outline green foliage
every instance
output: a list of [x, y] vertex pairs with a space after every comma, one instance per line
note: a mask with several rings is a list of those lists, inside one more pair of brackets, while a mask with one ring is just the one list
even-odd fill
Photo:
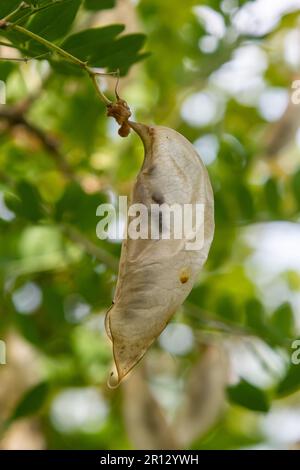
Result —
[[263, 305], [259, 300], [254, 298], [255, 299], [251, 299], [245, 304], [246, 322], [249, 327], [259, 334], [265, 335], [266, 329], [266, 317]]
[[51, 41], [54, 41], [59, 39], [66, 35], [72, 26], [80, 5], [80, 0], [66, 0], [60, 5], [59, 3], [48, 9], [42, 10], [36, 13], [29, 22], [27, 26], [29, 30]]
[[277, 180], [273, 178], [269, 178], [265, 185], [265, 194], [267, 206], [271, 214], [275, 216], [276, 217], [279, 213], [280, 215], [280, 194]]
[[291, 364], [286, 373], [286, 374], [283, 378], [278, 385], [277, 392], [279, 396], [285, 396], [295, 392], [299, 390], [300, 384], [300, 374], [299, 365], [297, 364], [298, 365]]
[[118, 34], [120, 34], [124, 29], [124, 25], [110, 25], [102, 28], [95, 28], [81, 31], [70, 36], [61, 44], [61, 47], [81, 59], [92, 60], [97, 60], [103, 53], [102, 47], [106, 46], [112, 42]]
[[43, 210], [41, 200], [37, 188], [26, 181], [22, 180], [17, 183], [15, 191], [16, 192], [13, 196], [9, 195], [6, 200], [10, 208], [17, 214], [21, 217], [32, 222], [36, 222], [41, 218], [43, 214]]
[[116, 0], [85, 0], [84, 3], [84, 7], [89, 10], [96, 11], [100, 10], [105, 9], [113, 8], [115, 6], [116, 2]]
[[292, 186], [296, 201], [297, 201], [298, 207], [300, 210], [300, 169], [293, 175], [292, 182]]
[[33, 387], [28, 391], [25, 394], [17, 405], [10, 418], [9, 421], [12, 422], [19, 419], [27, 417], [34, 414], [38, 413], [44, 404], [48, 395], [49, 391], [49, 387], [46, 382], [42, 382], [37, 385]]
[[[131, 65], [145, 57], [145, 53], [140, 53], [145, 41], [145, 34], [129, 34], [115, 40], [116, 36], [124, 29], [124, 25], [109, 25], [108, 27], [88, 29], [65, 38], [74, 25], [77, 14], [84, 0], [64, 0], [50, 2], [32, 2], [35, 8], [30, 12], [25, 9], [12, 18], [28, 30], [46, 40], [58, 43], [62, 41], [61, 47], [70, 52], [85, 62], [90, 66], [107, 68], [114, 71], [118, 68], [123, 76], [128, 71]], [[52, 54], [51, 50], [34, 39], [29, 39], [25, 34], [8, 29], [1, 29], [0, 34], [11, 41], [14, 46], [27, 56], [35, 57], [39, 59], [45, 58], [45, 54]], [[84, 5], [89, 12], [114, 7], [115, 1], [106, 1], [85, 0]], [[53, 59], [53, 67], [60, 72], [78, 76], [81, 70], [65, 62], [62, 62], [60, 55], [58, 64], [57, 59]], [[0, 10], [0, 16], [2, 17], [13, 11], [21, 2], [13, 2], [10, 7]]]
[[20, 3], [20, 1], [18, 0], [14, 0], [4, 1], [2, 0], [0, 4], [0, 16], [3, 17], [7, 16], [8, 14], [16, 9]]
[[[291, 358], [291, 363], [287, 367], [285, 373], [277, 385], [276, 392], [279, 397], [284, 397], [294, 393], [298, 391], [300, 386], [300, 375], [299, 360], [300, 340], [296, 338], [291, 344], [291, 348], [290, 352]], [[280, 309], [283, 311], [289, 309], [289, 305], [284, 304]]]
[[274, 328], [279, 336], [288, 338], [293, 337], [295, 329], [294, 317], [292, 308], [289, 303], [284, 303], [276, 309], [272, 315], [271, 320], [271, 324]]
[[95, 218], [96, 210], [99, 204], [106, 202], [105, 197], [94, 194], [90, 195], [86, 194], [77, 183], [71, 183], [66, 189], [62, 196], [58, 201], [55, 208], [57, 221], [60, 222], [69, 223], [83, 230], [92, 232], [95, 227]]
[[230, 400], [233, 403], [254, 411], [265, 412], [269, 411], [270, 405], [267, 396], [262, 390], [256, 387], [245, 380], [241, 380], [236, 386], [232, 386], [227, 388], [227, 392]]

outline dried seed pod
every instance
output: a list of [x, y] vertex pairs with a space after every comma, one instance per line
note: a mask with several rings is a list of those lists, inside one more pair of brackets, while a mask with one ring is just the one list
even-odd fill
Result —
[[[172, 316], [190, 292], [208, 255], [214, 232], [214, 206], [212, 189], [207, 172], [199, 156], [190, 142], [174, 130], [159, 126], [149, 126], [128, 121], [130, 125], [142, 139], [145, 151], [144, 161], [134, 187], [131, 204], [142, 203], [150, 210], [152, 204], [165, 204], [169, 206], [176, 204], [181, 207], [185, 204], [194, 205], [198, 204], [204, 206], [204, 220], [198, 230], [203, 232], [203, 244], [199, 249], [186, 250], [187, 237], [176, 238], [171, 234], [171, 239], [125, 239], [123, 243], [117, 285], [113, 304], [106, 315], [106, 330], [113, 343], [113, 353], [118, 376], [112, 381], [116, 386], [128, 372], [137, 364], [151, 344], [160, 334]], [[159, 219], [159, 233], [163, 230]]]
[[146, 379], [145, 369], [139, 367], [132, 376], [125, 381], [123, 385], [123, 409], [125, 424], [129, 438], [131, 439], [135, 449], [179, 449], [180, 445], [176, 438], [176, 430], [166, 418], [164, 411], [153, 395]]
[[218, 419], [224, 408], [225, 403], [226, 387], [228, 380], [228, 357], [225, 349], [222, 344], [214, 343], [202, 346], [202, 354], [199, 360], [192, 367], [189, 374], [182, 403], [178, 413], [175, 418], [177, 437], [183, 448], [189, 448], [193, 442], [203, 436], [213, 425]]

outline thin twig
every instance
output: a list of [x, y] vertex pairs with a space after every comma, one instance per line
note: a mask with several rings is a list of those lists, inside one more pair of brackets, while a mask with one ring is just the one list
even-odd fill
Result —
[[27, 9], [31, 9], [31, 6], [29, 5], [25, 2], [21, 2], [15, 10], [10, 13], [5, 17], [3, 19], [4, 22], [8, 22], [18, 13], [22, 10]]
[[0, 57], [1, 62], [2, 61], [6, 61], [23, 62], [28, 63], [29, 59], [26, 57], [22, 58], [12, 57], [14, 58], [8, 57]]
[[44, 53], [34, 57], [20, 57], [22, 58], [14, 57], [0, 57], [0, 60], [5, 61], [10, 61], [23, 62], [27, 63], [32, 60], [36, 60], [40, 59], [40, 58], [48, 55], [51, 54], [51, 51]]
[[107, 106], [113, 104], [105, 95], [100, 89], [96, 79], [96, 77], [100, 73], [95, 73], [92, 68], [90, 68], [86, 62], [74, 56], [60, 47], [53, 43], [25, 28], [24, 27], [14, 23], [10, 23], [4, 20], [0, 20], [0, 27], [7, 29], [11, 29], [20, 33], [30, 38], [43, 45], [50, 50], [56, 53], [63, 58], [69, 62], [79, 67], [85, 71], [91, 78], [97, 93], [102, 102]]

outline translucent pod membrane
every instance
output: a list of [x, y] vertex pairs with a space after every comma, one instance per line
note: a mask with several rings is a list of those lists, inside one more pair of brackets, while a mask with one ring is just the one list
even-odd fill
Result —
[[[147, 237], [134, 239], [129, 234], [123, 242], [118, 277], [114, 301], [106, 316], [106, 331], [112, 342], [114, 359], [116, 368], [110, 377], [108, 383], [110, 387], [116, 387], [127, 374], [142, 358], [152, 343], [162, 332], [173, 315], [189, 294], [207, 258], [214, 232], [214, 205], [212, 189], [206, 169], [192, 144], [174, 130], [160, 126], [151, 126], [130, 122], [130, 125], [140, 137], [144, 145], [144, 160], [132, 192], [130, 208], [134, 204], [142, 204], [147, 210], [147, 217], [141, 221], [141, 225], [147, 221], [154, 205], [158, 206], [160, 216], [151, 221], [150, 229], [147, 225]], [[185, 222], [185, 206], [202, 207], [202, 219], [192, 221], [189, 232], [184, 225], [180, 238], [175, 234], [180, 223], [168, 225], [168, 238], [162, 237], [168, 224], [164, 218], [166, 208], [171, 210], [175, 206], [182, 216], [181, 223]], [[130, 212], [127, 225], [129, 228], [134, 218]], [[152, 237], [153, 231], [158, 234], [158, 238]]]

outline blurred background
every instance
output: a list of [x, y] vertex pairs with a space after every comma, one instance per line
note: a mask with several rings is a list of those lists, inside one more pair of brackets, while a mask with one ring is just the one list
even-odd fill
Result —
[[[300, 104], [292, 104], [293, 84], [300, 76], [300, 0], [201, 0], [63, 0], [60, 4], [25, 18], [16, 15], [19, 23], [58, 44], [94, 66], [109, 71], [121, 70], [119, 93], [129, 103], [137, 121], [165, 125], [176, 129], [192, 141], [208, 168], [215, 194], [216, 232], [209, 259], [190, 296], [140, 364], [116, 391], [108, 389], [106, 383], [112, 364], [111, 346], [104, 330], [104, 315], [113, 298], [121, 243], [96, 239], [96, 208], [104, 201], [117, 204], [118, 195], [129, 195], [143, 158], [142, 144], [134, 134], [123, 140], [114, 121], [105, 117], [105, 106], [99, 101], [89, 79], [78, 69], [50, 54], [38, 44], [13, 32], [1, 30], [0, 65], [1, 95], [0, 120], [0, 316], [1, 361], [0, 370], [0, 449], [298, 449], [300, 440], [300, 366], [292, 364], [293, 342], [300, 334]], [[21, 2], [0, 0], [0, 17], [8, 15]], [[112, 99], [116, 79], [103, 77], [100, 84]], [[52, 0], [30, 0], [36, 8]], [[93, 32], [77, 33], [97, 27]]]

